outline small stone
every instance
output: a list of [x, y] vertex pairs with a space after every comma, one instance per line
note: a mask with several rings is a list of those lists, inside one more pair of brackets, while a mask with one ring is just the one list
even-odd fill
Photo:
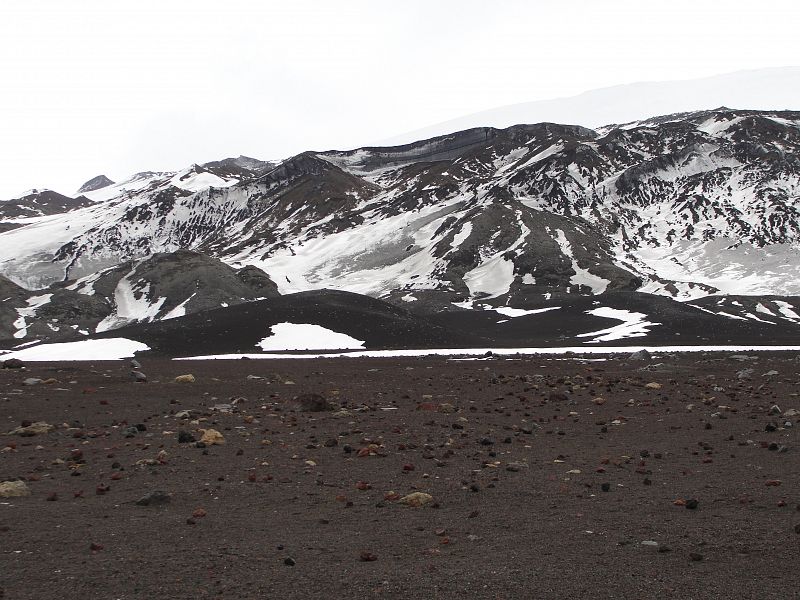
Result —
[[189, 432], [182, 430], [178, 432], [178, 443], [184, 444], [185, 443], [192, 443], [196, 441], [193, 435]]
[[192, 517], [196, 519], [198, 518], [202, 518], [206, 516], [207, 516], [207, 512], [204, 508], [198, 507], [192, 513]]
[[688, 509], [693, 510], [698, 508], [699, 503], [697, 499], [692, 498], [687, 500], [686, 499], [685, 507]]
[[359, 558], [362, 562], [372, 562], [377, 560], [377, 556], [369, 552], [364, 551], [366, 552], [361, 552]]
[[293, 401], [297, 404], [298, 409], [305, 412], [319, 412], [332, 411], [335, 407], [325, 398], [319, 394], [313, 393], [306, 393], [294, 397]]
[[94, 542], [90, 544], [90, 551], [95, 552], [96, 552], [100, 551], [104, 549], [104, 545], [97, 543], [95, 543]]
[[643, 386], [647, 389], [654, 390], [658, 390], [662, 389], [662, 384], [661, 384], [657, 382], [650, 382]]
[[37, 435], [46, 434], [55, 430], [55, 426], [40, 420], [39, 422], [30, 423], [26, 425], [19, 427], [9, 432], [9, 435], [17, 435], [23, 437], [31, 437]]
[[133, 381], [137, 383], [143, 383], [147, 382], [148, 378], [144, 373], [138, 370], [131, 370], [130, 375]]
[[610, 483], [609, 483], [606, 482], [601, 484], [601, 490], [604, 492], [609, 492], [610, 490]]
[[424, 506], [433, 502], [433, 497], [429, 494], [422, 492], [414, 492], [400, 498], [398, 502], [416, 508]]
[[183, 374], [175, 377], [174, 382], [177, 383], [195, 383], [197, 378], [192, 374]]
[[22, 385], [29, 386], [34, 386], [42, 383], [43, 380], [38, 378], [34, 378], [30, 377], [32, 378], [27, 378], [23, 380]]
[[7, 369], [16, 369], [23, 368], [25, 365], [20, 359], [16, 358], [11, 358], [3, 361], [2, 368]]
[[215, 445], [221, 445], [225, 444], [225, 440], [223, 435], [218, 431], [214, 429], [202, 429], [201, 432], [201, 439], [198, 441], [206, 446]]
[[294, 566], [296, 565], [296, 561], [292, 558], [290, 557], [288, 557], [284, 559], [283, 563], [287, 566]]
[[159, 490], [155, 490], [150, 492], [136, 501], [136, 505], [143, 506], [155, 506], [167, 504], [171, 502], [171, 496], [166, 492]]
[[0, 498], [25, 497], [31, 494], [30, 490], [25, 482], [21, 481], [8, 481], [0, 483]]
[[690, 560], [696, 562], [702, 561], [705, 557], [701, 554], [696, 552], [691, 552], [689, 555]]

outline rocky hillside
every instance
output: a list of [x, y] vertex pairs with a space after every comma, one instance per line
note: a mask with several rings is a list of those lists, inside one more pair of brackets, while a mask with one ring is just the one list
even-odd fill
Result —
[[593, 130], [577, 126], [544, 123], [499, 129], [476, 128], [403, 146], [303, 153], [276, 164], [243, 157], [192, 166], [177, 173], [145, 172], [120, 183], [102, 185], [78, 198], [30, 196], [0, 205], [0, 268], [8, 294], [5, 329], [22, 339], [30, 315], [48, 316], [50, 322], [35, 319], [39, 334], [57, 331], [65, 321], [79, 331], [102, 331], [133, 322], [147, 322], [263, 297], [326, 288], [384, 298], [420, 314], [475, 306], [535, 308], [566, 297], [642, 291], [695, 303], [697, 310], [775, 324], [795, 319], [792, 297], [800, 294], [800, 113], [721, 109], [666, 116]]
[[92, 206], [31, 222], [0, 235], [0, 273], [28, 288], [40, 288], [54, 282], [82, 277], [132, 259], [189, 248], [214, 256], [237, 268], [253, 264], [270, 274], [282, 292], [332, 287], [381, 297], [393, 293], [401, 298], [434, 289], [454, 300], [488, 298], [518, 306], [554, 294], [638, 290], [688, 299], [714, 294], [800, 294], [798, 239], [800, 113], [715, 110], [661, 117], [597, 130], [547, 123], [502, 129], [478, 128], [398, 147], [303, 153], [275, 166], [241, 157], [189, 168], [179, 173], [145, 173], [87, 194]]
[[172, 253], [160, 253], [144, 260], [128, 261], [72, 282], [57, 283], [44, 290], [31, 292], [4, 278], [0, 278], [0, 293], [4, 300], [0, 307], [0, 339], [13, 339], [23, 343], [32, 340], [68, 340], [106, 331], [134, 323], [146, 323], [156, 320], [167, 320], [198, 312], [278, 296], [277, 287], [265, 273], [256, 267], [248, 266], [236, 270], [216, 259], [189, 250], [183, 250]]

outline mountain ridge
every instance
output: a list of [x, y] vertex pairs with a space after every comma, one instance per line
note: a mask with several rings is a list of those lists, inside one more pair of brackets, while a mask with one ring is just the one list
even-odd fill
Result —
[[477, 302], [525, 309], [550, 298], [638, 291], [689, 301], [713, 295], [800, 296], [800, 112], [720, 109], [671, 114], [599, 129], [553, 123], [522, 124], [503, 129], [480, 127], [392, 147], [301, 153], [277, 164], [243, 157], [187, 167], [179, 172], [146, 172], [86, 194], [87, 205], [66, 212], [27, 219], [9, 217], [0, 224], [14, 228], [0, 234], [0, 273], [31, 290], [67, 280], [79, 282], [125, 262], [189, 249], [219, 259], [235, 270], [250, 266], [266, 272], [281, 294], [327, 288], [446, 308], [454, 303]]

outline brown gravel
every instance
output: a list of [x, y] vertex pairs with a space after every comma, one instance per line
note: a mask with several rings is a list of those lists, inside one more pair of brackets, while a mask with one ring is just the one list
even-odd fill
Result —
[[[665, 357], [646, 362], [535, 358], [459, 362], [440, 358], [179, 362], [141, 358], [149, 383], [133, 383], [127, 363], [31, 364], [23, 371], [0, 370], [0, 480], [25, 479], [32, 495], [0, 499], [0, 598], [27, 598], [741, 598], [796, 598], [800, 584], [799, 416], [783, 416], [791, 409], [800, 410], [800, 364], [793, 355], [775, 353], [741, 361], [722, 355]], [[36, 422], [53, 423], [57, 430], [30, 436], [6, 435], [9, 430]], [[177, 441], [182, 431], [218, 440], [205, 448]], [[320, 394], [333, 406], [292, 400], [301, 394]], [[58, 382], [22, 387], [29, 376]], [[148, 502], [136, 503], [154, 490], [168, 493]], [[194, 374], [195, 383], [174, 383], [182, 374]]]

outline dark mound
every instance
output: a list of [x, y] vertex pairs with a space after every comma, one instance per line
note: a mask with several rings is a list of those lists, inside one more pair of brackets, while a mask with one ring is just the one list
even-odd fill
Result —
[[380, 300], [353, 293], [328, 290], [318, 290], [299, 293], [207, 311], [157, 323], [134, 325], [107, 332], [97, 337], [123, 337], [144, 342], [155, 352], [173, 356], [206, 355], [228, 353], [253, 353], [259, 351], [256, 345], [270, 334], [271, 326], [284, 322], [318, 325], [365, 341], [365, 348], [413, 348], [462, 347], [487, 345], [488, 340], [463, 332], [455, 331]]
[[735, 319], [710, 313], [694, 306], [676, 301], [666, 297], [642, 293], [616, 292], [595, 296], [564, 296], [546, 301], [529, 309], [560, 307], [556, 310], [512, 318], [490, 311], [469, 310], [441, 312], [428, 315], [431, 320], [445, 327], [492, 339], [499, 346], [534, 346], [585, 345], [592, 337], [576, 337], [582, 333], [594, 332], [618, 325], [621, 321], [588, 314], [591, 310], [603, 307], [645, 314], [646, 320], [659, 325], [647, 326], [647, 335], [587, 344], [591, 346], [643, 344], [654, 345], [705, 345], [749, 344], [764, 345], [797, 344], [800, 340], [800, 325], [786, 320], [773, 324], [747, 319]]

